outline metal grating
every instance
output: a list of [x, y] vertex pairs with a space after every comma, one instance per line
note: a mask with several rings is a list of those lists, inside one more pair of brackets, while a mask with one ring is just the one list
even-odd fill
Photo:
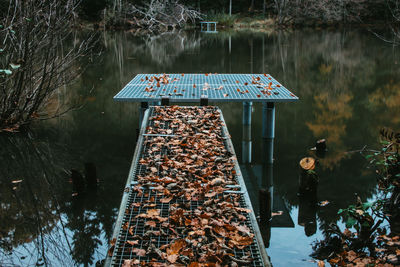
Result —
[[[174, 214], [178, 208], [184, 210], [184, 220], [196, 218], [195, 213], [208, 211], [210, 203], [231, 203], [232, 207], [225, 210], [221, 207], [221, 217], [235, 209], [239, 217], [235, 218], [230, 222], [245, 227], [254, 235], [252, 244], [239, 248], [235, 247], [231, 249], [232, 258], [239, 259], [238, 266], [265, 266], [269, 264], [266, 253], [253, 212], [248, 213], [247, 209], [252, 210], [245, 186], [243, 182], [225, 124], [220, 110], [215, 107], [178, 107], [152, 107], [147, 111], [132, 165], [131, 172], [120, 210], [117, 226], [114, 235], [116, 242], [110, 266], [121, 266], [126, 264], [126, 260], [136, 260], [137, 265], [131, 266], [151, 266], [157, 262], [158, 266], [169, 266], [170, 264], [161, 253], [164, 248], [172, 244], [179, 235], [187, 237], [186, 229], [197, 229], [189, 225], [176, 225]], [[160, 177], [173, 177], [173, 170], [164, 170], [160, 162], [172, 158], [179, 162], [181, 156], [190, 153], [198, 142], [190, 142], [197, 139], [200, 131], [207, 131], [207, 135], [203, 134], [201, 138], [223, 143], [224, 148], [215, 149], [212, 153], [219, 158], [229, 158], [226, 170], [220, 171], [219, 175], [223, 175], [225, 183], [220, 187], [209, 187], [207, 179], [215, 178], [212, 173], [200, 180], [194, 179], [189, 179], [190, 171], [185, 174], [185, 183], [190, 189], [195, 183], [200, 187], [199, 192], [189, 196], [173, 188], [169, 188], [170, 183], [164, 183]], [[204, 117], [214, 123], [201, 129], [196, 127], [194, 120]], [[156, 210], [162, 219], [154, 225], [157, 219], [144, 217], [142, 215]], [[168, 187], [173, 196], [169, 203], [165, 201], [165, 191]], [[182, 151], [178, 151], [173, 145], [186, 140]], [[175, 266], [191, 263], [181, 256]], [[207, 164], [215, 160], [212, 156], [210, 161], [205, 160], [204, 168], [207, 169]], [[187, 115], [189, 111], [197, 113], [194, 118]], [[225, 236], [221, 242], [228, 244], [228, 240]], [[175, 126], [184, 124], [185, 128], [179, 128]], [[147, 252], [138, 256], [137, 251]], [[160, 118], [160, 111], [163, 111], [163, 119]], [[153, 221], [152, 225], [145, 225], [149, 221]], [[194, 258], [198, 259], [197, 255], [194, 251]], [[210, 220], [219, 219], [211, 216]], [[178, 125], [177, 121], [184, 122]], [[196, 122], [201, 125], [201, 120]], [[159, 177], [154, 179], [149, 177]]]
[[167, 96], [173, 102], [189, 102], [198, 101], [202, 96], [206, 96], [212, 102], [243, 102], [247, 101], [260, 102], [286, 102], [297, 101], [299, 98], [287, 89], [269, 74], [138, 74], [135, 78], [128, 83], [114, 98], [114, 100], [121, 101], [128, 101], [147, 102], [158, 101]]

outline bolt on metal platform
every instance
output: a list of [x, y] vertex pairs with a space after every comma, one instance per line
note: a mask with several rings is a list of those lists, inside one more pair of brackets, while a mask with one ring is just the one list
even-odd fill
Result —
[[[232, 225], [246, 229], [246, 236], [252, 240], [244, 245], [232, 245], [236, 242], [229, 239], [232, 237], [216, 230], [207, 234], [224, 243], [223, 247], [228, 247], [229, 255], [224, 254], [241, 266], [270, 266], [269, 260], [235, 154], [233, 146], [221, 111], [216, 107], [157, 107], [149, 107], [145, 112], [131, 167], [122, 200], [113, 236], [115, 244], [111, 256], [107, 259], [106, 266], [121, 266], [125, 264], [136, 266], [154, 263], [154, 259], [161, 264], [169, 265], [179, 258], [175, 264], [189, 264], [188, 257], [196, 259], [201, 258], [197, 253], [200, 249], [191, 251], [185, 259], [184, 255], [168, 258], [161, 250], [169, 249], [178, 242], [176, 236], [178, 231], [183, 243], [190, 242], [192, 233], [178, 228], [170, 229], [176, 219], [182, 217], [186, 218], [182, 228], [190, 228], [186, 221], [194, 214], [210, 210], [209, 203], [218, 203], [223, 206], [231, 206], [241, 219], [232, 219]], [[169, 196], [166, 192], [166, 188], [172, 192], [175, 185], [170, 181], [163, 184], [163, 177], [174, 177], [181, 169], [174, 170], [164, 165], [170, 161], [177, 166], [184, 164], [191, 164], [190, 151], [198, 151], [206, 155], [199, 163], [205, 170], [218, 172], [218, 177], [209, 182], [209, 173], [201, 175], [199, 170], [195, 172], [188, 171], [183, 173], [181, 177], [185, 177], [185, 184], [199, 185], [199, 192], [184, 193], [177, 191]], [[213, 120], [214, 124], [207, 129], [200, 130], [198, 125], [203, 125], [202, 120]], [[219, 221], [225, 214], [216, 215], [211, 212], [203, 218]], [[185, 213], [181, 213], [178, 217], [173, 217], [179, 207], [184, 207]], [[222, 147], [206, 146], [207, 142], [219, 142]], [[171, 117], [165, 116], [168, 112], [175, 112]], [[189, 112], [199, 114], [188, 118]], [[219, 161], [226, 162], [217, 167]], [[215, 237], [215, 233], [220, 233], [221, 237]], [[205, 147], [201, 148], [197, 145], [202, 143]], [[243, 233], [238, 238], [246, 238]], [[231, 166], [222, 170], [222, 166]], [[197, 179], [189, 179], [190, 175]], [[205, 238], [200, 235], [198, 240]], [[223, 186], [218, 185], [222, 180]], [[168, 237], [175, 236], [175, 240]], [[183, 250], [178, 254], [185, 254]], [[174, 152], [174, 147], [179, 149]]]

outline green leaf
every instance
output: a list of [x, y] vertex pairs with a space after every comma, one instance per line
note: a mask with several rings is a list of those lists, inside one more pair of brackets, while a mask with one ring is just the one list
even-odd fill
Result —
[[350, 216], [347, 220], [346, 223], [346, 227], [349, 228], [353, 227], [357, 222], [357, 221], [354, 217]]
[[10, 63], [10, 65], [12, 69], [16, 69], [20, 68], [21, 65], [20, 64], [16, 64]]
[[0, 52], [3, 52], [4, 50], [5, 49], [1, 49], [0, 47]]
[[366, 210], [371, 207], [376, 203], [374, 202], [366, 202], [362, 204], [363, 209]]
[[374, 156], [372, 155], [366, 155], [365, 158], [367, 159], [369, 159]]
[[340, 214], [344, 212], [344, 210], [343, 209], [339, 209], [337, 213], [338, 214]]
[[395, 177], [400, 177], [400, 173], [398, 174], [396, 174]]
[[29, 22], [33, 20], [29, 18], [25, 18], [25, 20]]

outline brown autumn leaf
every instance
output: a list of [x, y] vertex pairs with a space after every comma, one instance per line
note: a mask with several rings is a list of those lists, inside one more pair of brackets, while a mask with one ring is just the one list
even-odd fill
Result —
[[142, 257], [146, 255], [146, 250], [138, 248], [132, 248], [132, 252], [136, 254], [138, 256], [142, 256]]
[[218, 194], [218, 192], [214, 191], [212, 192], [207, 193], [206, 192], [205, 197], [210, 198], [211, 198]]
[[210, 181], [211, 185], [216, 186], [220, 185], [224, 183], [224, 179], [222, 178], [217, 178], [213, 179], [211, 182]]
[[173, 198], [173, 196], [169, 196], [171, 197], [168, 197], [160, 199], [160, 202], [163, 203], [169, 203]]
[[115, 247], [116, 242], [116, 238], [114, 238], [110, 241], [110, 245], [111, 245], [108, 251], [107, 252], [108, 256], [111, 257], [112, 257]]
[[151, 221], [147, 221], [146, 220], [145, 225], [152, 227], [156, 227], [156, 222], [154, 221], [149, 220]]
[[137, 259], [130, 259], [128, 260], [124, 260], [122, 267], [129, 267], [133, 266], [141, 264], [139, 263], [141, 262]]
[[139, 240], [127, 240], [126, 243], [133, 246], [133, 245], [137, 245], [139, 242]]
[[134, 230], [133, 226], [130, 226], [128, 231], [130, 235], [134, 235]]
[[167, 249], [166, 250], [167, 256], [167, 260], [171, 263], [175, 263], [179, 256], [179, 252], [184, 248], [186, 247], [186, 241], [183, 239], [179, 239], [170, 243]]
[[239, 231], [246, 234], [246, 235], [250, 236], [252, 235], [251, 232], [250, 228], [245, 225], [240, 225], [236, 227], [238, 231]]
[[272, 217], [277, 216], [281, 216], [283, 213], [283, 211], [280, 211], [276, 212], [272, 212], [271, 215]]
[[220, 235], [224, 237], [226, 237], [228, 234], [225, 228], [220, 226], [214, 226], [213, 228], [214, 232], [215, 232]]
[[237, 232], [229, 236], [230, 239], [228, 243], [229, 247], [233, 248], [236, 247], [240, 249], [246, 246], [248, 246], [252, 244], [253, 242], [253, 238], [248, 236], [246, 237], [242, 236], [238, 233]]
[[342, 260], [338, 257], [334, 257], [336, 258], [329, 259], [328, 262], [332, 265], [336, 265], [337, 264]]
[[319, 267], [325, 267], [325, 262], [320, 260], [319, 260], [317, 264], [318, 266]]
[[349, 251], [348, 251], [346, 256], [347, 260], [351, 262], [355, 260], [358, 256], [357, 253], [352, 250], [351, 250]]
[[235, 207], [235, 210], [247, 213], [251, 213], [251, 210], [246, 208]]
[[159, 216], [160, 214], [160, 210], [158, 209], [149, 209], [151, 210], [147, 210], [146, 215], [147, 218], [156, 217], [154, 216]]

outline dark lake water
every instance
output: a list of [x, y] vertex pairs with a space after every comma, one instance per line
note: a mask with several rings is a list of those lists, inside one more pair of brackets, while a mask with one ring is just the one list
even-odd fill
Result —
[[[337, 210], [355, 202], [355, 192], [364, 200], [373, 198], [376, 186], [374, 172], [367, 168], [366, 160], [356, 150], [379, 147], [379, 129], [383, 127], [400, 128], [400, 50], [379, 40], [367, 31], [347, 29], [338, 31], [300, 31], [273, 34], [242, 32], [207, 34], [196, 32], [170, 33], [154, 37], [136, 36], [132, 33], [103, 33], [100, 44], [104, 50], [101, 56], [93, 58], [82, 76], [72, 85], [62, 89], [53, 99], [48, 109], [83, 102], [84, 106], [61, 117], [36, 124], [28, 135], [0, 135], [0, 202], [0, 266], [57, 266], [92, 265], [105, 257], [134, 150], [138, 120], [138, 105], [133, 103], [117, 103], [111, 99], [136, 73], [269, 73], [301, 98], [298, 103], [276, 104], [276, 132], [273, 167], [266, 166], [261, 133], [261, 105], [254, 103], [251, 130], [242, 127], [242, 103], [227, 103], [219, 105], [223, 112], [256, 211], [258, 210], [258, 189], [267, 185], [273, 193], [273, 211], [284, 213], [274, 217], [270, 225], [261, 225], [268, 253], [274, 266], [302, 266], [315, 265], [310, 256], [313, 242], [324, 237], [324, 231], [329, 223], [340, 220]], [[314, 154], [310, 149], [319, 138], [325, 138], [329, 149], [317, 168], [319, 183], [316, 198], [305, 198], [298, 195], [299, 181], [299, 160], [305, 156]], [[72, 197], [72, 185], [68, 182], [72, 168], [83, 174], [86, 162], [95, 164], [100, 183], [97, 189], [78, 196]], [[327, 206], [317, 206], [318, 201], [330, 201]], [[247, 149], [251, 145], [250, 157]]]

